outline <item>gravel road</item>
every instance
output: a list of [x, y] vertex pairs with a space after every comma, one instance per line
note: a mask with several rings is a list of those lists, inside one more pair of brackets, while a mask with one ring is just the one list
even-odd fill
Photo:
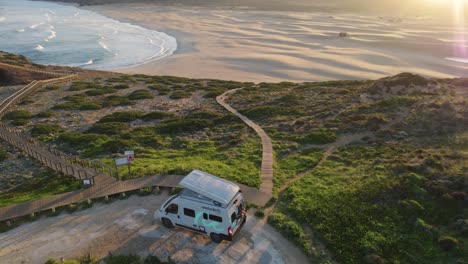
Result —
[[161, 194], [142, 197], [134, 196], [108, 204], [95, 204], [92, 208], [70, 214], [62, 214], [56, 217], [42, 218], [32, 223], [23, 225], [5, 233], [0, 234], [0, 263], [43, 263], [50, 258], [71, 258], [83, 256], [89, 254], [96, 256], [103, 257], [109, 253], [116, 254], [138, 254], [144, 256], [149, 254], [156, 255], [163, 260], [170, 258], [178, 263], [309, 263], [307, 257], [298, 249], [266, 223], [264, 219], [260, 220], [253, 215], [254, 211], [249, 210], [247, 223], [241, 231], [235, 238], [233, 242], [212, 243], [209, 237], [185, 230], [177, 228], [170, 230], [162, 226], [161, 222], [153, 220], [153, 213], [165, 200], [168, 195], [166, 191]]

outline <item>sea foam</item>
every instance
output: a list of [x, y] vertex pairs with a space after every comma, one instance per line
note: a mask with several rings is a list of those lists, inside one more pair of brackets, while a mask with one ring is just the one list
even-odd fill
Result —
[[454, 57], [450, 57], [445, 59], [453, 61], [456, 61], [454, 62], [468, 63], [468, 58], [462, 58]]
[[41, 45], [37, 45], [34, 49], [38, 51], [43, 51], [44, 49], [45, 48]]
[[25, 55], [35, 63], [55, 65], [77, 66], [85, 68], [105, 70], [130, 67], [169, 56], [177, 49], [177, 42], [175, 38], [164, 33], [147, 29], [127, 23], [123, 23], [103, 16], [88, 10], [82, 10], [74, 6], [62, 5], [48, 2], [19, 0], [0, 0], [0, 5], [4, 10], [15, 14], [14, 18], [4, 20], [0, 29], [0, 47], [3, 51]]

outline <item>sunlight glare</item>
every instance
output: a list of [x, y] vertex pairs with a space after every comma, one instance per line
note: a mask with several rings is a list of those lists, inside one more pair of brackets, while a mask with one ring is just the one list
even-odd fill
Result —
[[464, 33], [465, 29], [464, 22], [464, 1], [462, 0], [453, 0], [453, 8], [455, 23], [456, 40], [455, 55], [459, 57], [466, 58], [467, 54], [465, 37]]

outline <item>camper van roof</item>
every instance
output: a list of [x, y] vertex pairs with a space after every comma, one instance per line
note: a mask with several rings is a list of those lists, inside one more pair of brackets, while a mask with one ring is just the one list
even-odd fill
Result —
[[227, 206], [230, 202], [240, 190], [239, 186], [235, 184], [220, 178], [199, 170], [194, 170], [183, 178], [179, 184], [180, 185], [192, 191], [200, 194], [204, 196], [220, 203], [223, 207]]

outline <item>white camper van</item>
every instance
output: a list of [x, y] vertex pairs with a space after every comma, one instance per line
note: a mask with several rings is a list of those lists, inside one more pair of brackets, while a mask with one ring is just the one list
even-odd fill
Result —
[[208, 235], [209, 235], [214, 242], [219, 243], [223, 240], [227, 240], [231, 241], [234, 234], [240, 230], [246, 220], [246, 206], [240, 189], [237, 185], [199, 170], [194, 170], [189, 174], [178, 184], [185, 188], [178, 194], [170, 197], [155, 214], [155, 218], [159, 218], [166, 227], [171, 228], [175, 226], [185, 228]]

